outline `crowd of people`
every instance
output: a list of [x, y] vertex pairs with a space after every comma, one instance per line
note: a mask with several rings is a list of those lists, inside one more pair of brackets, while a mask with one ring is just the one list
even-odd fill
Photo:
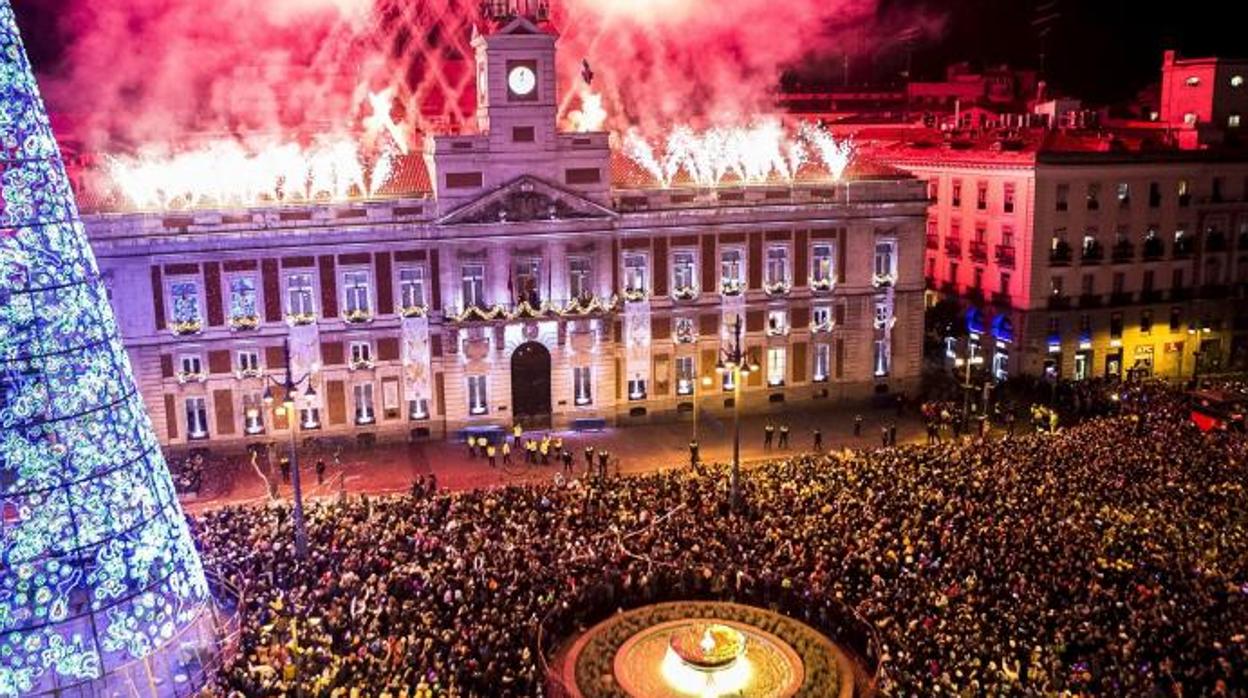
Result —
[[239, 651], [221, 671], [214, 693], [231, 696], [519, 697], [547, 695], [537, 629], [563, 639], [614, 610], [672, 598], [722, 598], [781, 609], [837, 637], [836, 619], [846, 610], [874, 628], [885, 696], [1242, 695], [1248, 690], [1248, 442], [1242, 434], [1200, 432], [1186, 419], [1181, 396], [1160, 388], [1139, 387], [1119, 392], [1117, 412], [1048, 433], [840, 452], [785, 454], [742, 475], [742, 510], [730, 510], [725, 470], [711, 464], [634, 477], [589, 476], [553, 484], [446, 493], [419, 479], [406, 497], [357, 498], [309, 507], [310, 554], [303, 562], [294, 557], [291, 519], [284, 507], [219, 509], [191, 522], [207, 567], [244, 590]]

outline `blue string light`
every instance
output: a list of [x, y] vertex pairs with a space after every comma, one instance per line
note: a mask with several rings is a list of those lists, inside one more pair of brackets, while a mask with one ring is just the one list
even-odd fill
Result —
[[79, 218], [68, 181], [8, 0], [0, 0], [0, 641], [0, 696], [33, 694], [100, 679], [163, 648], [183, 628], [201, 619], [210, 599], [204, 574], [153, 430], [138, 393], [98, 269]]

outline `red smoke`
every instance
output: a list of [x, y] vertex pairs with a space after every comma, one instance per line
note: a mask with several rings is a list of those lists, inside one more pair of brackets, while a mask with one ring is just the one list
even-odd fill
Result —
[[[180, 145], [203, 136], [279, 134], [288, 139], [324, 132], [357, 129], [369, 112], [368, 93], [394, 88], [394, 118], [420, 131], [471, 128], [474, 90], [469, 42], [478, 11], [477, 0], [70, 0], [62, 21], [68, 40], [60, 69], [43, 77], [51, 109], [69, 114], [75, 137], [91, 150], [123, 150], [154, 142]], [[603, 94], [613, 129], [636, 125], [653, 132], [692, 120], [736, 123], [770, 107], [769, 93], [786, 63], [843, 52], [834, 26], [870, 32], [877, 24], [875, 0], [554, 0], [554, 20], [561, 34], [560, 51], [565, 112], [578, 106], [572, 85], [580, 79], [582, 58], [588, 60], [594, 73], [593, 89]]]

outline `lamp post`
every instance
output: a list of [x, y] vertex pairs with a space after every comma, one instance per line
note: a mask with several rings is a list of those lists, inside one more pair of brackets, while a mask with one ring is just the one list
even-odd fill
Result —
[[265, 406], [272, 406], [274, 402], [273, 385], [283, 388], [283, 405], [288, 421], [290, 433], [290, 441], [291, 475], [294, 500], [293, 513], [296, 553], [299, 560], [306, 557], [308, 544], [306, 525], [304, 517], [302, 494], [296, 439], [299, 417], [295, 408], [299, 386], [306, 382], [307, 386], [302, 397], [310, 401], [316, 397], [316, 392], [311, 383], [312, 371], [297, 379], [294, 378], [289, 344], [289, 340], [284, 340], [283, 348], [285, 365], [284, 381], [279, 381], [265, 374], [266, 384], [262, 398]]
[[969, 428], [971, 393], [974, 387], [971, 381], [971, 370], [973, 365], [983, 361], [982, 357], [977, 357], [975, 352], [976, 346], [970, 333], [968, 333], [966, 341], [966, 358], [959, 357], [955, 361], [955, 367], [965, 367], [965, 374], [963, 386], [964, 392], [964, 414], [968, 422]]
[[700, 400], [702, 396], [699, 390], [699, 384], [703, 389], [710, 388], [713, 384], [713, 380], [708, 376], [703, 376], [700, 378], [694, 378], [692, 387], [693, 393], [693, 429], [692, 440], [695, 444], [700, 443], [699, 438], [700, 434], [699, 427]]
[[[1212, 328], [1204, 324], [1193, 321], [1188, 324], [1187, 330], [1193, 349], [1193, 364], [1191, 381], [1194, 387], [1198, 387], [1198, 379], [1200, 364], [1202, 335], [1208, 335], [1212, 333]], [[1180, 365], [1180, 377], [1182, 374], [1182, 368]]]
[[734, 338], [733, 344], [721, 347], [719, 360], [716, 365], [716, 372], [720, 375], [732, 375], [734, 396], [733, 407], [733, 455], [730, 482], [730, 505], [733, 512], [739, 511], [740, 501], [740, 435], [741, 383], [753, 371], [759, 370], [758, 364], [752, 363], [742, 344], [742, 317], [736, 315], [733, 332]]

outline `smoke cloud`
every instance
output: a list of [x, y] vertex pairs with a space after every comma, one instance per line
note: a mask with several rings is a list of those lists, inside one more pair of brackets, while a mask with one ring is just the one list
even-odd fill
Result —
[[[358, 130], [373, 111], [368, 96], [388, 89], [393, 97], [392, 118], [415, 132], [471, 129], [474, 100], [471, 35], [480, 8], [477, 0], [63, 0], [68, 6], [60, 21], [66, 40], [61, 62], [43, 81], [49, 105], [71, 126], [69, 136], [93, 151], [151, 150], [156, 143], [176, 148], [201, 140], [227, 136], [244, 141], [256, 135], [288, 141], [314, 138], [317, 134]], [[770, 93], [785, 65], [842, 53], [844, 31], [869, 34], [885, 26], [874, 0], [554, 0], [554, 18], [560, 37], [563, 115], [580, 108], [582, 58], [589, 61], [595, 75], [591, 88], [602, 96], [610, 128], [660, 131], [678, 123], [733, 123], [770, 108]]]

